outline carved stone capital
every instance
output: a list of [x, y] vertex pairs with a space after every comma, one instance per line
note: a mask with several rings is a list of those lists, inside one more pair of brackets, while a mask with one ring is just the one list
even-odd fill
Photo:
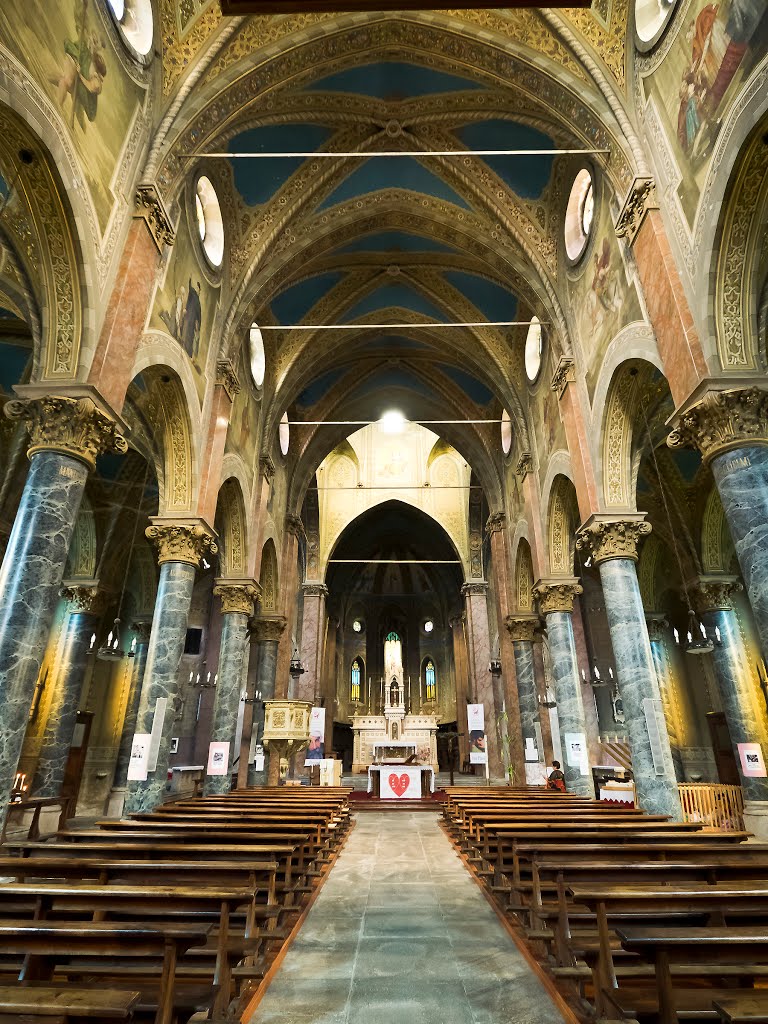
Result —
[[137, 188], [134, 203], [135, 209], [134, 216], [144, 219], [159, 251], [162, 252], [164, 245], [172, 245], [175, 239], [175, 233], [161, 197], [154, 183], [142, 183]]
[[106, 609], [109, 600], [112, 595], [99, 588], [99, 580], [90, 581], [78, 580], [64, 580], [58, 594], [69, 603], [71, 612], [80, 612], [100, 617]]
[[616, 222], [615, 231], [617, 236], [625, 238], [631, 247], [649, 210], [659, 209], [654, 179], [649, 177], [636, 177], [631, 186]]
[[550, 387], [552, 391], [557, 393], [558, 399], [562, 398], [568, 383], [575, 381], [574, 370], [574, 362], [573, 358], [566, 356], [561, 356], [553, 375]]
[[452, 629], [462, 629], [464, 625], [465, 621], [465, 616], [462, 612], [462, 614], [453, 616], [449, 619], [449, 623]]
[[232, 363], [229, 359], [222, 359], [217, 361], [216, 384], [224, 387], [229, 399], [233, 402], [236, 395], [241, 391], [241, 386], [234, 367]]
[[285, 518], [285, 528], [288, 533], [300, 540], [305, 538], [305, 531], [303, 522], [300, 516], [292, 513], [288, 513]]
[[327, 587], [325, 584], [316, 582], [312, 582], [302, 584], [302, 592], [305, 597], [327, 597], [329, 592]]
[[199, 518], [181, 519], [170, 519], [153, 518], [150, 525], [145, 532], [148, 539], [156, 546], [158, 554], [158, 564], [173, 561], [183, 562], [198, 567], [203, 556], [208, 553], [215, 555], [218, 549], [213, 532], [207, 524]]
[[259, 583], [252, 579], [217, 578], [214, 583], [213, 594], [221, 599], [221, 614], [236, 613], [244, 614], [250, 617], [253, 613], [255, 603], [260, 591]]
[[281, 638], [286, 628], [287, 621], [284, 617], [278, 616], [257, 616], [250, 621], [249, 628], [249, 635], [252, 642], [280, 641]]
[[650, 613], [646, 615], [646, 621], [649, 638], [651, 642], [663, 642], [666, 638], [669, 628], [669, 622], [663, 614], [659, 613]]
[[541, 623], [537, 616], [507, 616], [505, 619], [505, 626], [510, 633], [510, 637], [513, 642], [518, 641], [533, 642], [536, 629], [540, 627]]
[[636, 560], [638, 556], [637, 547], [640, 539], [651, 532], [651, 524], [644, 520], [645, 513], [637, 513], [616, 518], [612, 517], [592, 516], [576, 535], [576, 547], [581, 551], [585, 551], [591, 555], [595, 564], [618, 558]]
[[736, 577], [723, 574], [701, 576], [687, 587], [697, 614], [701, 615], [707, 612], [718, 610], [733, 610], [733, 595], [743, 590], [743, 585]]
[[506, 513], [502, 511], [498, 511], [490, 514], [486, 523], [485, 528], [486, 533], [490, 535], [494, 533], [503, 531], [506, 524]]
[[574, 598], [584, 592], [583, 588], [575, 578], [553, 578], [538, 580], [532, 589], [532, 594], [538, 602], [540, 614], [545, 615], [552, 612], [565, 612], [572, 613]]
[[99, 403], [87, 387], [69, 389], [69, 394], [42, 394], [39, 386], [26, 386], [15, 389], [22, 397], [6, 402], [4, 412], [9, 419], [27, 421], [31, 443], [28, 453], [30, 458], [38, 452], [48, 450], [61, 453], [84, 462], [90, 470], [94, 470], [97, 456], [106, 452], [126, 453], [127, 445], [122, 429], [108, 411], [105, 405]]
[[484, 596], [487, 595], [488, 589], [488, 583], [483, 580], [478, 580], [476, 581], [469, 581], [462, 585], [461, 592], [464, 597], [480, 595]]
[[151, 635], [152, 622], [147, 620], [133, 622], [131, 625], [131, 631], [135, 634], [137, 642], [139, 645], [148, 643]]
[[698, 450], [705, 462], [730, 450], [757, 444], [768, 445], [768, 391], [756, 386], [752, 386], [733, 390], [707, 390], [702, 397], [676, 415], [677, 421], [667, 439], [667, 445], [671, 448], [690, 447]]
[[532, 469], [533, 463], [532, 452], [525, 451], [520, 454], [515, 470], [516, 475], [523, 479]]
[[262, 475], [270, 484], [275, 474], [275, 466], [273, 461], [269, 455], [265, 453], [262, 453], [259, 460], [260, 471]]

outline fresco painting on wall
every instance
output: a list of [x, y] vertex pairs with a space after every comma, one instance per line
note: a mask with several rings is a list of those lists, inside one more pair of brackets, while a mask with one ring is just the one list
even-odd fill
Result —
[[241, 350], [236, 369], [238, 379], [241, 385], [233, 403], [225, 450], [241, 454], [250, 473], [254, 463], [253, 455], [258, 433], [258, 413], [260, 407], [253, 397], [253, 390], [249, 382], [250, 370], [243, 351]]
[[197, 254], [198, 247], [191, 237], [186, 216], [182, 215], [162, 286], [157, 291], [149, 326], [170, 335], [178, 342], [192, 362], [199, 397], [202, 403], [206, 384], [205, 373], [210, 338], [220, 290], [208, 281]]
[[662, 119], [667, 137], [682, 176], [677, 192], [689, 225], [693, 225], [710, 158], [727, 112], [768, 43], [768, 4], [763, 0], [721, 0], [717, 3], [693, 0], [678, 17], [677, 34], [667, 56], [644, 82], [646, 99], [654, 103]]
[[81, 162], [81, 170], [89, 185], [101, 231], [105, 231], [115, 199], [112, 185], [131, 126], [144, 99], [144, 88], [129, 76], [114, 50], [103, 19], [107, 16], [93, 0], [3, 0], [0, 4], [0, 42], [23, 64], [49, 97], [63, 120]]
[[547, 346], [541, 372], [530, 402], [534, 441], [536, 447], [538, 471], [542, 481], [546, 473], [548, 454], [562, 449], [567, 451], [567, 443], [559, 411], [557, 394], [551, 388], [550, 383], [554, 373], [554, 369], [551, 346]]
[[579, 268], [579, 276], [569, 280], [569, 290], [576, 318], [586, 371], [586, 379], [591, 401], [606, 350], [613, 337], [626, 325], [643, 318], [635, 287], [628, 279], [616, 238], [608, 203], [602, 203], [596, 231], [594, 245]]

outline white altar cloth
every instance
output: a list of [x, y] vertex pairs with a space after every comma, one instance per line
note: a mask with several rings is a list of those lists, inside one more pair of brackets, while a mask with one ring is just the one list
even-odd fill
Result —
[[387, 765], [371, 765], [368, 769], [368, 793], [373, 791], [372, 772], [379, 772], [380, 778], [379, 794], [381, 799], [421, 799], [421, 771], [428, 771], [430, 775], [430, 792], [434, 794], [435, 786], [434, 770], [428, 765], [407, 766], [395, 764]]

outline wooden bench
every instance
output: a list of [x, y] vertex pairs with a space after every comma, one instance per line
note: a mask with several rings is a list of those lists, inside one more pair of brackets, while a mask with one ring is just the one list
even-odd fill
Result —
[[[25, 983], [50, 981], [57, 965], [74, 962], [67, 970], [72, 974], [88, 974], [90, 967], [89, 960], [108, 958], [113, 983], [120, 980], [120, 959], [139, 957], [158, 960], [161, 965], [157, 982], [155, 1024], [171, 1024], [174, 1015], [176, 965], [181, 952], [206, 940], [210, 926], [177, 922], [148, 924], [132, 922], [120, 923], [22, 920], [0, 921], [0, 955], [11, 954], [21, 955], [25, 958], [18, 979]], [[76, 965], [79, 958], [86, 960], [80, 968]]]
[[18, 1024], [22, 1021], [32, 1024], [39, 1021], [45, 1024], [78, 1024], [82, 1021], [126, 1020], [132, 1016], [133, 1008], [140, 998], [140, 992], [105, 989], [80, 989], [72, 986], [23, 988], [16, 986], [0, 986], [0, 1024]]
[[731, 1024], [764, 1024], [768, 1019], [768, 991], [760, 992], [746, 992], [742, 994], [730, 994], [726, 997], [713, 1001], [713, 1007], [719, 1015], [721, 1020]]
[[13, 816], [19, 813], [23, 814], [31, 810], [32, 816], [27, 829], [27, 838], [34, 841], [40, 837], [40, 816], [43, 810], [50, 807], [60, 807], [60, 811], [57, 828], [64, 828], [71, 813], [71, 807], [72, 801], [70, 797], [29, 797], [22, 800], [8, 802], [6, 818], [0, 837], [0, 843], [5, 841], [7, 831]]

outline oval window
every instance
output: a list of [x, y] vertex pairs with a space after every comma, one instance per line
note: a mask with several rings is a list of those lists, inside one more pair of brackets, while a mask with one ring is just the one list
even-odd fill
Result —
[[524, 358], [526, 374], [530, 382], [535, 382], [541, 367], [543, 345], [541, 324], [538, 317], [532, 315], [526, 338]]
[[577, 262], [584, 253], [593, 227], [595, 210], [594, 183], [589, 169], [584, 168], [577, 174], [573, 184], [566, 209], [564, 237], [566, 253], [571, 262]]
[[434, 623], [432, 619], [427, 619], [424, 623], [423, 627], [425, 633], [431, 633], [434, 629]]
[[217, 195], [213, 185], [208, 177], [203, 175], [197, 181], [195, 192], [195, 199], [196, 219], [199, 235], [205, 255], [213, 267], [219, 268], [223, 262], [224, 248], [224, 233], [222, 213]]
[[249, 330], [249, 359], [250, 369], [253, 381], [257, 388], [262, 388], [265, 375], [265, 352], [263, 339], [261, 331], [258, 326], [254, 323]]
[[650, 49], [660, 38], [663, 31], [667, 25], [677, 4], [677, 0], [635, 0], [635, 28], [638, 41], [643, 44], [642, 49]]
[[503, 454], [506, 455], [510, 452], [512, 441], [512, 429], [511, 420], [509, 414], [506, 409], [502, 412], [501, 427], [501, 442]]
[[285, 412], [281, 419], [278, 432], [280, 449], [283, 456], [287, 455], [290, 443], [290, 429], [287, 412]]
[[145, 57], [151, 52], [154, 34], [154, 27], [151, 0], [107, 0], [107, 4], [123, 39], [133, 51], [141, 57]]

